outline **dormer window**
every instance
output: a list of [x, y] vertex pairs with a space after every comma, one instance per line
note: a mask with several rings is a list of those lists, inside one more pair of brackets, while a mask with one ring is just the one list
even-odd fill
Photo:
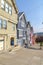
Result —
[[5, 5], [4, 0], [1, 0], [1, 6], [4, 10]]
[[5, 11], [8, 12], [9, 8], [8, 10], [9, 7], [7, 3], [5, 5]]

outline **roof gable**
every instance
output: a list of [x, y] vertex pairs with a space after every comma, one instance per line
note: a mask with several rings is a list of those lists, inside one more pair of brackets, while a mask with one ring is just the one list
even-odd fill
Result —
[[24, 12], [19, 12], [18, 14], [18, 18], [21, 19], [23, 17], [26, 23], [26, 18]]
[[19, 12], [18, 15], [19, 18], [23, 13], [24, 12]]

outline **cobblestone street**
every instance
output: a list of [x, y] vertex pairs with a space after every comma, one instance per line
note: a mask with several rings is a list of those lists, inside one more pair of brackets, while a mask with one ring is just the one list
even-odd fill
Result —
[[0, 65], [43, 65], [43, 50], [39, 50], [31, 49], [22, 48], [20, 49], [15, 52], [14, 51], [11, 53], [0, 53]]

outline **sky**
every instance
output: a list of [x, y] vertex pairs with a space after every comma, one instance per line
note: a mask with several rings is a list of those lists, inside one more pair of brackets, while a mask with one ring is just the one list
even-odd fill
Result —
[[43, 0], [16, 0], [16, 4], [18, 8], [19, 12], [24, 12], [26, 17], [26, 19], [28, 22], [29, 20], [32, 27], [33, 25], [34, 32], [43, 32], [43, 23], [42, 25], [43, 19]]

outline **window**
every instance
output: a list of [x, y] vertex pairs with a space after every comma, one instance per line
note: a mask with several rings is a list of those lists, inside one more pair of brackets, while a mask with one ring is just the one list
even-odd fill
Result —
[[12, 24], [12, 27], [14, 31], [15, 29], [15, 24]]
[[5, 5], [4, 0], [1, 0], [1, 8], [2, 6], [3, 10]]
[[24, 27], [25, 26], [24, 22], [21, 22], [21, 26]]
[[0, 30], [2, 27], [2, 19], [0, 19]]
[[24, 30], [23, 33], [24, 38], [26, 35]]
[[6, 29], [7, 29], [7, 21], [5, 20], [3, 20], [3, 28]]
[[0, 18], [0, 29], [7, 29], [7, 21]]
[[5, 11], [8, 12], [8, 4], [6, 2], [5, 7]]
[[12, 8], [13, 7], [9, 6], [9, 14], [12, 14]]
[[23, 30], [19, 30], [19, 37], [23, 36]]
[[1, 0], [1, 9], [2, 7], [5, 11], [11, 15], [12, 13], [12, 6], [11, 6], [6, 2], [3, 0]]

